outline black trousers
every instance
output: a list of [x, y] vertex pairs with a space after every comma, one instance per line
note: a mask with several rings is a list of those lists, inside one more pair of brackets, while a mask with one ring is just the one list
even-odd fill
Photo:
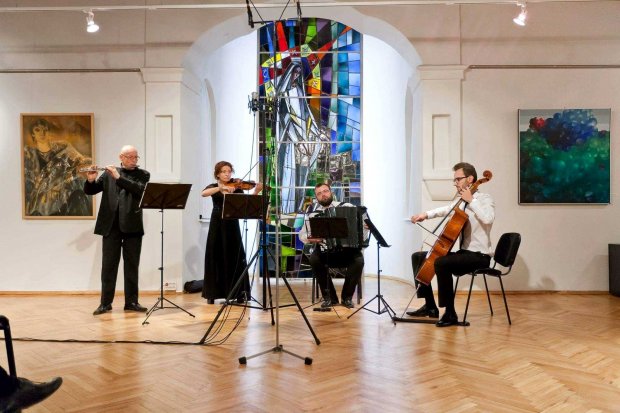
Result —
[[138, 303], [138, 275], [142, 241], [142, 234], [129, 234], [121, 232], [118, 223], [116, 219], [109, 236], [103, 236], [101, 282], [102, 280], [101, 305], [111, 305], [114, 299], [115, 289], [119, 265], [122, 252], [124, 267], [124, 284], [125, 304]]
[[[454, 300], [453, 275], [463, 275], [480, 268], [488, 267], [490, 263], [490, 256], [477, 252], [465, 250], [458, 251], [436, 259], [434, 267], [437, 278], [439, 302], [439, 307], [445, 307], [447, 312], [455, 312], [454, 307]], [[432, 289], [431, 285], [420, 284], [418, 291], [418, 297], [425, 298], [427, 306], [435, 306]], [[414, 276], [422, 265], [426, 256], [426, 252], [417, 252], [412, 255], [412, 264]]]
[[427, 253], [426, 251], [418, 251], [411, 255], [412, 268], [415, 285], [417, 289], [417, 297], [425, 299], [425, 305], [430, 308], [436, 308], [437, 306], [434, 298], [432, 284], [426, 285], [414, 279], [417, 275], [425, 260]]
[[338, 303], [338, 297], [329, 273], [328, 268], [341, 268], [346, 267], [345, 279], [341, 294], [342, 300], [348, 300], [352, 299], [355, 289], [361, 278], [364, 265], [364, 258], [360, 249], [346, 248], [341, 251], [328, 253], [323, 251], [316, 245], [312, 254], [308, 257], [310, 264], [319, 284], [324, 299], [329, 297], [333, 303]]

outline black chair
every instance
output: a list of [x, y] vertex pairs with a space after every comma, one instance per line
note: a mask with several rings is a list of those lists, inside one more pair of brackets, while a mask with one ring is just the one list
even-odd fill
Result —
[[0, 314], [0, 329], [4, 331], [4, 338], [5, 342], [10, 375], [17, 378], [16, 369], [13, 349], [12, 342], [12, 338], [10, 328], [9, 320], [4, 316]]
[[[486, 292], [491, 314], [493, 316], [493, 310], [491, 302], [486, 277], [487, 275], [498, 278], [500, 283], [507, 316], [509, 324], [511, 325], [511, 320], [505, 294], [502, 278], [510, 273], [516, 258], [521, 241], [521, 235], [518, 233], [504, 233], [500, 238], [496, 247], [493, 259], [493, 266], [489, 268], [482, 268], [471, 272], [471, 279], [463, 321], [465, 324], [467, 315], [474, 279], [478, 274], [483, 276]], [[456, 276], [455, 293], [456, 293], [460, 276]], [[504, 272], [497, 268], [497, 264], [505, 268]]]

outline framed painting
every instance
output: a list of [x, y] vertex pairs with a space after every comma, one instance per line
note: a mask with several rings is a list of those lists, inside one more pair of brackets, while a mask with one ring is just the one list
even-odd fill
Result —
[[21, 114], [22, 184], [23, 219], [94, 219], [94, 197], [89, 197], [84, 193], [83, 188], [86, 176], [78, 171], [93, 164], [94, 154], [93, 113], [47, 114]]
[[531, 110], [518, 110], [519, 136], [519, 204], [610, 204], [610, 125], [611, 109], [557, 109]]

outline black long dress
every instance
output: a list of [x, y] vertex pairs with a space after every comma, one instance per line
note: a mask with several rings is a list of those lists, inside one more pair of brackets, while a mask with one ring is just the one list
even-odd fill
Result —
[[[212, 195], [213, 206], [206, 245], [203, 289], [201, 297], [211, 300], [219, 298], [227, 298], [235, 284], [243, 272], [247, 264], [246, 257], [242, 242], [238, 219], [222, 219], [222, 212], [224, 196], [220, 191]], [[249, 278], [247, 272], [236, 294], [230, 299], [249, 299], [250, 293]], [[208, 185], [205, 189], [217, 187], [216, 183]], [[239, 188], [234, 193], [244, 193]]]

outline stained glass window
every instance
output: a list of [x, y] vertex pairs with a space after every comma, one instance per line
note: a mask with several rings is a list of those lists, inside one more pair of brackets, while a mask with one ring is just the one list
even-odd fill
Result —
[[[260, 140], [266, 147], [268, 155], [266, 165], [271, 192], [272, 213], [293, 217], [312, 201], [314, 185], [318, 182], [330, 182], [336, 199], [358, 205], [361, 201], [361, 147], [361, 63], [362, 43], [360, 33], [341, 23], [325, 19], [307, 18], [274, 22], [259, 29], [259, 97], [264, 106], [259, 114]], [[261, 145], [261, 155], [265, 148]], [[276, 212], [274, 205], [280, 206]]]

